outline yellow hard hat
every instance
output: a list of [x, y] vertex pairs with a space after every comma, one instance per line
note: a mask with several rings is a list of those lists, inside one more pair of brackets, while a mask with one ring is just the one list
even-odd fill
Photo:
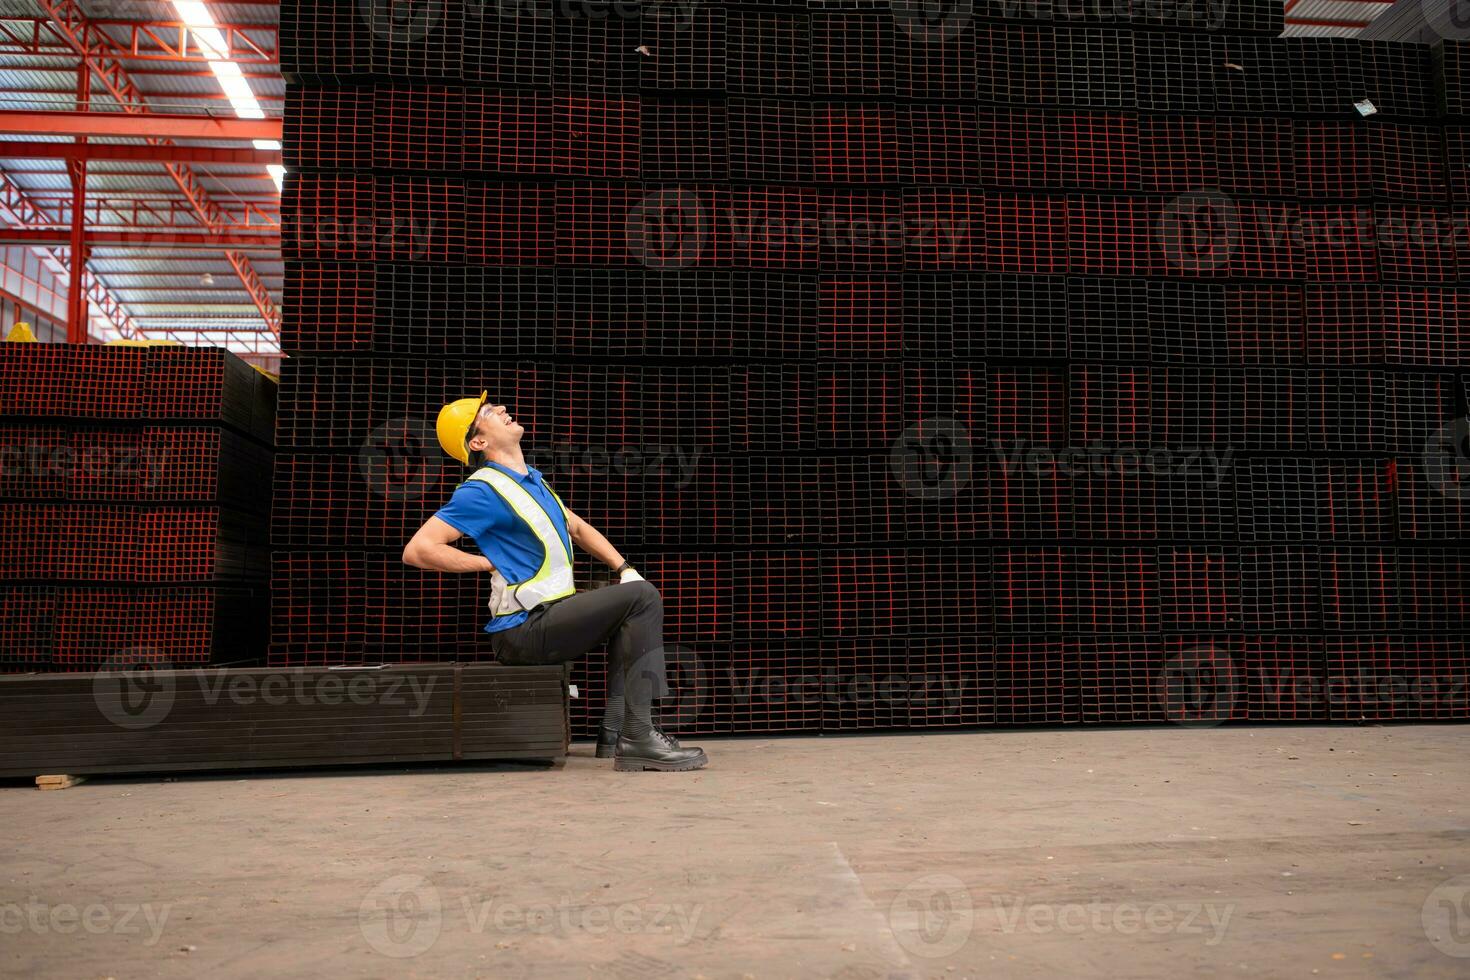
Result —
[[18, 321], [4, 339], [8, 342], [36, 342], [37, 338], [31, 330], [29, 324], [23, 321]]
[[470, 456], [466, 444], [470, 433], [470, 428], [481, 408], [488, 399], [488, 390], [484, 390], [479, 397], [462, 398], [443, 406], [438, 414], [436, 426], [438, 441], [445, 452], [467, 466]]

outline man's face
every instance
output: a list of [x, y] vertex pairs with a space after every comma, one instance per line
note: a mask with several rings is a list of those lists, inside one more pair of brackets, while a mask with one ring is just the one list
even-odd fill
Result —
[[474, 421], [474, 434], [468, 441], [466, 446], [473, 451], [490, 454], [499, 449], [505, 449], [517, 445], [525, 430], [523, 426], [508, 413], [504, 405], [498, 405], [487, 402], [480, 410]]

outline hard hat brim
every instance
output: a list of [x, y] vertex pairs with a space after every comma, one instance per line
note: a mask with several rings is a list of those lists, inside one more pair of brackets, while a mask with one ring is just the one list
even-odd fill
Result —
[[465, 446], [467, 458], [468, 454], [467, 443], [475, 428], [479, 413], [488, 400], [488, 389], [484, 389], [481, 394], [479, 403], [476, 405], [474, 413], [471, 416], [462, 443]]

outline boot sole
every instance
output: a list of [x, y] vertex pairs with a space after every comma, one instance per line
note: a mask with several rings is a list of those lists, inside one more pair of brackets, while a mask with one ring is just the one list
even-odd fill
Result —
[[654, 760], [624, 757], [615, 758], [615, 771], [628, 772], [651, 771], [690, 771], [704, 768], [708, 763], [707, 755], [702, 754], [686, 762], [678, 763], [665, 763]]

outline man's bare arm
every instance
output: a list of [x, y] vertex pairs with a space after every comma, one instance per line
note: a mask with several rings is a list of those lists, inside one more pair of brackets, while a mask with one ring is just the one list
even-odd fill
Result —
[[468, 553], [453, 547], [451, 543], [462, 536], [460, 531], [437, 517], [430, 517], [407, 544], [403, 552], [402, 559], [406, 564], [424, 569], [463, 573], [493, 571], [493, 565], [485, 556]]
[[590, 554], [615, 569], [623, 564], [624, 558], [612, 544], [597, 530], [574, 513], [568, 511], [568, 529], [569, 535], [574, 544]]

